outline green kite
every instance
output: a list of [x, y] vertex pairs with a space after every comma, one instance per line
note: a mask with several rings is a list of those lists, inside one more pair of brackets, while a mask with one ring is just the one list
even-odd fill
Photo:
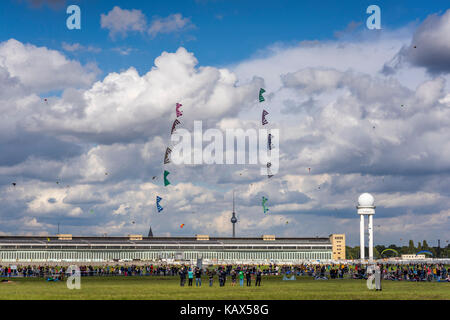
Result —
[[260, 88], [259, 95], [259, 102], [261, 102], [265, 101], [265, 100], [262, 94], [266, 92], [265, 91], [263, 88]]
[[167, 176], [171, 173], [166, 170], [164, 172], [164, 185], [166, 186], [170, 184], [169, 180], [168, 182]]

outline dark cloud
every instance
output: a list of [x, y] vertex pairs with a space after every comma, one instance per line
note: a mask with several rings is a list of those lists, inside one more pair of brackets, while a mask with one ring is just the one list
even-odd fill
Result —
[[450, 8], [443, 15], [433, 14], [427, 17], [414, 33], [412, 40], [410, 45], [402, 47], [392, 60], [386, 63], [381, 71], [384, 75], [391, 75], [395, 73], [397, 69], [402, 68], [406, 62], [414, 66], [425, 68], [429, 73], [434, 75], [439, 74], [446, 74], [450, 72]]

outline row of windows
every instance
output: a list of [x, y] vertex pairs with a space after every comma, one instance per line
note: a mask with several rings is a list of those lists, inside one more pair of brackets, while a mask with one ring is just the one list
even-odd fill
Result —
[[181, 253], [179, 252], [135, 251], [44, 251], [0, 251], [0, 260], [10, 260], [8, 261], [23, 260], [43, 261], [52, 260], [87, 261], [104, 261], [116, 259], [128, 259], [155, 260], [160, 258], [194, 259], [201, 258], [205, 259], [232, 260], [286, 260], [331, 259], [331, 252], [326, 251], [322, 252], [211, 252], [188, 251]]
[[[165, 249], [179, 249], [196, 250], [207, 249], [211, 250], [218, 249], [218, 246], [149, 246], [99, 246], [95, 245], [91, 247], [92, 246], [62, 246], [58, 245], [36, 246], [8, 246], [2, 245], [0, 248], [5, 249], [15, 249], [19, 250], [28, 249], [84, 249], [88, 248], [99, 249]], [[247, 250], [251, 249], [258, 250], [315, 250], [331, 249], [331, 245], [326, 246], [223, 246], [219, 247], [220, 249], [227, 250]]]

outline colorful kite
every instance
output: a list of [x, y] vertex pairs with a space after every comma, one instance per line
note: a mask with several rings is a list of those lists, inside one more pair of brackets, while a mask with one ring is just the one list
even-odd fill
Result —
[[183, 105], [179, 103], [176, 103], [176, 114], [177, 118], [183, 115], [182, 111], [179, 110], [179, 108]]
[[386, 249], [384, 249], [380, 254], [380, 256], [382, 256], [384, 252], [389, 251], [394, 252], [398, 257], [399, 253], [394, 249], [388, 248]]
[[167, 148], [165, 153], [164, 164], [166, 164], [170, 163], [170, 154], [172, 150], [168, 147]]
[[268, 211], [270, 210], [265, 206], [267, 205], [265, 205], [268, 199], [263, 196], [262, 199], [262, 204], [264, 212], [265, 213]]
[[181, 224], [180, 227], [181, 228], [183, 228], [185, 224]]
[[270, 134], [268, 136], [268, 149], [271, 150], [272, 150], [273, 145], [272, 144], [272, 140], [273, 136], [274, 135]]
[[177, 119], [176, 118], [172, 126], [171, 134], [173, 134], [173, 133], [176, 129], [176, 125], [180, 124], [180, 121]]
[[262, 94], [266, 92], [265, 91], [263, 88], [260, 88], [259, 95], [259, 102], [261, 102], [265, 101], [265, 100]]
[[158, 212], [161, 212], [163, 209], [163, 207], [161, 207], [160, 202], [162, 199], [161, 197], [157, 196], [156, 199], [156, 204]]
[[274, 177], [273, 176], [270, 169], [271, 165], [271, 162], [268, 162], [266, 166], [267, 166], [268, 178]]
[[171, 173], [166, 170], [164, 172], [164, 185], [166, 186], [170, 184], [169, 180], [168, 182], [167, 176]]
[[269, 114], [266, 110], [263, 110], [262, 115], [262, 125], [266, 125], [268, 122], [265, 117]]
[[433, 253], [431, 251], [427, 250], [423, 250], [418, 252], [417, 251], [416, 256], [422, 253], [424, 253], [429, 254], [433, 256]]

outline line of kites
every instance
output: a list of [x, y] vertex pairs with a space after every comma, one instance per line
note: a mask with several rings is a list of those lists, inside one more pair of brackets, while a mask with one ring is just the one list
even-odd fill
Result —
[[[171, 128], [171, 136], [176, 130], [177, 126], [178, 126], [182, 123], [177, 119], [183, 115], [183, 111], [179, 110], [182, 106], [183, 105], [177, 102], [175, 106], [176, 119], [174, 121]], [[170, 147], [167, 147], [165, 152], [164, 159], [164, 165], [166, 165], [170, 163], [171, 162], [170, 157], [172, 150]], [[161, 205], [161, 200], [162, 202], [163, 198], [159, 196], [156, 196], [156, 207], [159, 214], [164, 209]], [[171, 184], [169, 180], [168, 179], [168, 175], [171, 173], [167, 170], [164, 170], [163, 174], [164, 184], [165, 187]], [[179, 228], [183, 228], [185, 224], [181, 224]], [[155, 175], [152, 180], [156, 179]]]
[[[266, 117], [269, 113], [264, 109], [262, 111], [262, 115], [261, 119], [262, 123], [262, 126], [266, 125], [269, 123]], [[266, 205], [266, 204], [268, 200], [269, 199], [264, 196], [262, 196], [262, 206], [264, 214], [268, 212], [270, 210], [269, 209]], [[265, 93], [265, 89], [264, 88], [260, 88], [259, 93], [259, 103], [261, 103], [265, 101], [265, 99], [263, 95]], [[274, 137], [270, 132], [267, 139], [268, 147], [269, 151], [270, 150], [274, 147], [272, 143], [272, 138]], [[268, 162], [266, 166], [267, 166], [267, 175], [269, 179], [274, 176], [273, 175], [270, 169], [271, 165], [271, 162]]]
[[[183, 105], [177, 102], [175, 107], [176, 117], [172, 125], [171, 132], [171, 136], [176, 130], [176, 128], [182, 123], [177, 119], [183, 115], [183, 113], [180, 109]], [[165, 152], [164, 159], [164, 163], [165, 165], [170, 163], [170, 157], [172, 150], [170, 147], [167, 147]], [[161, 204], [163, 198], [157, 195], [156, 198], [156, 207], [159, 214], [164, 209]], [[266, 117], [269, 113], [263, 108], [261, 121], [263, 126], [269, 123]], [[164, 186], [168, 186], [171, 182], [166, 177], [171, 173], [165, 169], [163, 174], [164, 182]], [[266, 205], [268, 198], [262, 196], [262, 202], [263, 212], [266, 213], [270, 210]], [[266, 93], [264, 89], [260, 87], [259, 94], [259, 101], [260, 103], [265, 101], [263, 94]], [[273, 135], [269, 133], [268, 136], [268, 149], [272, 150], [273, 146], [272, 141]], [[268, 178], [274, 177], [273, 176], [270, 170], [271, 164], [269, 161], [267, 165]], [[180, 228], [184, 228], [184, 224], [180, 224]], [[155, 175], [152, 180], [156, 179]]]

